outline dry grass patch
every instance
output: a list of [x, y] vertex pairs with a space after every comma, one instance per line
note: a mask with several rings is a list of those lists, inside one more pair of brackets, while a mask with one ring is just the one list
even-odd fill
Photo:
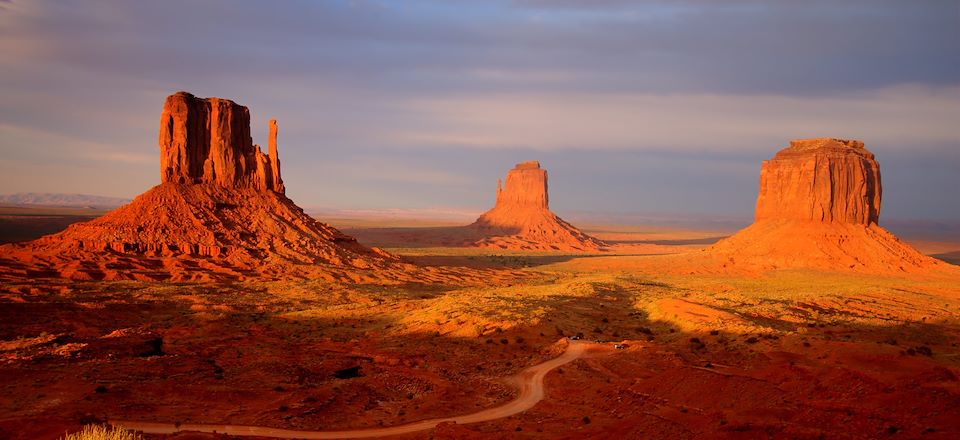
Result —
[[143, 437], [137, 433], [116, 427], [110, 427], [102, 425], [85, 425], [81, 431], [74, 433], [65, 435], [61, 440], [143, 440]]

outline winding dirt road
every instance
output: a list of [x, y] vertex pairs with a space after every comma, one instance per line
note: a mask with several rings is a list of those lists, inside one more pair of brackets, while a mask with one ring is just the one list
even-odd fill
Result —
[[610, 348], [603, 345], [571, 341], [562, 356], [527, 368], [518, 375], [519, 393], [517, 398], [505, 404], [470, 414], [452, 417], [431, 419], [392, 427], [337, 431], [305, 431], [253, 426], [206, 424], [180, 424], [111, 420], [112, 425], [151, 434], [170, 434], [184, 431], [218, 433], [240, 436], [256, 436], [289, 439], [346, 439], [379, 437], [411, 433], [433, 428], [441, 423], [450, 422], [461, 424], [484, 422], [506, 417], [523, 412], [531, 408], [544, 398], [543, 379], [549, 371], [579, 358], [590, 349]]

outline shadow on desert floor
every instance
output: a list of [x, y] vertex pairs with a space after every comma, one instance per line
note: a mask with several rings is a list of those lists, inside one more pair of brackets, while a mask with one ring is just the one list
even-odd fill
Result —
[[585, 253], [577, 254], [552, 253], [548, 254], [525, 254], [521, 253], [499, 254], [494, 251], [488, 251], [484, 254], [472, 255], [443, 255], [415, 254], [403, 255], [404, 259], [413, 263], [436, 267], [461, 267], [501, 269], [532, 268], [571, 261], [577, 259], [597, 258], [614, 256], [621, 257], [645, 257], [662, 256], [662, 253], [599, 253], [589, 254]]
[[960, 250], [953, 251], [931, 255], [933, 257], [955, 265], [960, 265]]
[[713, 237], [696, 238], [686, 239], [667, 239], [645, 240], [607, 240], [605, 241], [611, 244], [648, 244], [670, 246], [704, 245], [713, 244], [728, 236], [715, 236]]
[[[0, 312], [0, 334], [5, 362], [0, 368], [7, 385], [0, 428], [17, 439], [59, 434], [82, 423], [110, 418], [172, 422], [223, 423], [321, 430], [390, 426], [428, 418], [473, 412], [512, 399], [516, 392], [502, 379], [560, 353], [564, 336], [579, 335], [588, 340], [626, 341], [629, 347], [613, 356], [579, 360], [547, 376], [547, 400], [517, 417], [473, 425], [437, 427], [435, 435], [468, 438], [535, 430], [554, 437], [600, 436], [613, 430], [631, 436], [680, 438], [732, 432], [792, 436], [874, 435], [894, 430], [914, 437], [929, 429], [947, 435], [958, 428], [957, 298], [945, 298], [907, 282], [886, 286], [812, 285], [833, 292], [820, 300], [778, 280], [711, 283], [640, 276], [567, 276], [547, 273], [540, 281], [490, 288], [414, 285], [389, 287], [318, 282], [256, 282], [221, 285], [137, 283], [88, 283], [8, 286]], [[760, 297], [747, 293], [755, 284], [772, 293]], [[163, 340], [160, 351], [150, 349], [158, 337]], [[891, 402], [909, 410], [889, 412]]]
[[[486, 236], [467, 226], [439, 226], [437, 227], [395, 227], [373, 228], [342, 228], [343, 232], [356, 238], [365, 245], [386, 248], [421, 248], [448, 247], [469, 248], [470, 244]], [[516, 230], [501, 230], [502, 235], [507, 235], [520, 232]]]

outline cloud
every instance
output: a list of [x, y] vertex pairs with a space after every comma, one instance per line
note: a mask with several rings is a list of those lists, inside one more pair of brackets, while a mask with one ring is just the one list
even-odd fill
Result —
[[410, 110], [419, 114], [419, 126], [393, 133], [393, 138], [408, 144], [442, 147], [497, 148], [527, 147], [541, 150], [590, 149], [670, 150], [722, 152], [767, 150], [776, 145], [786, 145], [788, 139], [810, 137], [839, 137], [863, 139], [869, 144], [902, 145], [917, 149], [940, 149], [960, 145], [960, 134], [954, 126], [960, 118], [960, 87], [934, 87], [913, 85], [849, 94], [804, 97], [771, 95], [695, 94], [664, 94], [508, 93], [460, 96], [455, 98], [414, 100], [409, 103]]
[[0, 187], [5, 192], [80, 192], [112, 196], [131, 197], [155, 183], [159, 176], [156, 153], [132, 150], [124, 145], [114, 145], [70, 137], [54, 132], [0, 123], [0, 143], [3, 153], [0, 157]]
[[[818, 1], [768, 1], [537, 2], [286, 2], [281, 5], [253, 2], [106, 2], [93, 4], [70, 2], [35, 2], [0, 15], [4, 68], [26, 63], [66, 69], [66, 73], [95, 72], [109, 78], [126, 77], [159, 84], [217, 84], [224, 79], [250, 81], [281, 77], [348, 88], [408, 94], [501, 90], [512, 86], [531, 91], [581, 91], [803, 94], [882, 88], [905, 83], [952, 84], [960, 83], [960, 28], [956, 24], [955, 1], [908, 2], [884, 0]], [[466, 75], [462, 72], [497, 72], [493, 75]]]
[[4, 145], [15, 146], [20, 148], [9, 148], [8, 154], [3, 156], [0, 161], [19, 160], [19, 161], [75, 164], [79, 161], [108, 166], [112, 163], [119, 164], [153, 164], [156, 160], [156, 155], [141, 151], [131, 151], [128, 147], [121, 145], [110, 145], [99, 142], [79, 139], [53, 132], [8, 124], [0, 123], [0, 139], [3, 139]]
[[163, 98], [176, 90], [230, 98], [251, 108], [254, 141], [264, 145], [267, 118], [278, 118], [284, 174], [299, 202], [356, 207], [488, 206], [496, 178], [517, 161], [540, 157], [557, 174], [557, 206], [604, 209], [623, 197], [643, 206], [739, 209], [752, 205], [758, 163], [792, 138], [814, 136], [861, 137], [882, 159], [891, 209], [960, 216], [959, 208], [933, 189], [957, 186], [960, 37], [955, 1], [851, 0], [847, 1], [699, 0], [628, 0], [352, 1], [169, 1], [155, 2], [47, 0], [0, 2], [0, 185], [8, 190], [61, 192], [65, 189], [130, 196], [158, 181], [155, 166], [157, 118]]
[[359, 155], [345, 158], [336, 158], [320, 162], [314, 167], [316, 171], [328, 175], [361, 180], [378, 184], [388, 183], [394, 183], [422, 185], [454, 185], [463, 186], [474, 182], [473, 180], [463, 175], [436, 168], [427, 167], [413, 163], [397, 161], [386, 157]]

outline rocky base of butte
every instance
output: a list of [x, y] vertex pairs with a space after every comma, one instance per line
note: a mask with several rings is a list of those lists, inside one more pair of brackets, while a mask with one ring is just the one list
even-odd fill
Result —
[[62, 232], [27, 243], [5, 246], [0, 265], [3, 274], [33, 277], [59, 277], [82, 280], [108, 280], [125, 279], [191, 281], [318, 276], [329, 279], [349, 279], [356, 270], [376, 268], [383, 269], [396, 259], [387, 253], [365, 247], [333, 228], [310, 217], [282, 194], [247, 188], [227, 188], [214, 184], [179, 184], [167, 182], [152, 188], [128, 204], [97, 219], [72, 225]]
[[586, 234], [554, 214], [549, 208], [547, 171], [541, 168], [538, 161], [529, 161], [518, 164], [508, 172], [505, 182], [498, 182], [496, 206], [482, 215], [468, 228], [480, 238], [470, 244], [474, 246], [516, 250], [539, 250], [594, 251], [604, 249], [607, 245], [601, 241]]

